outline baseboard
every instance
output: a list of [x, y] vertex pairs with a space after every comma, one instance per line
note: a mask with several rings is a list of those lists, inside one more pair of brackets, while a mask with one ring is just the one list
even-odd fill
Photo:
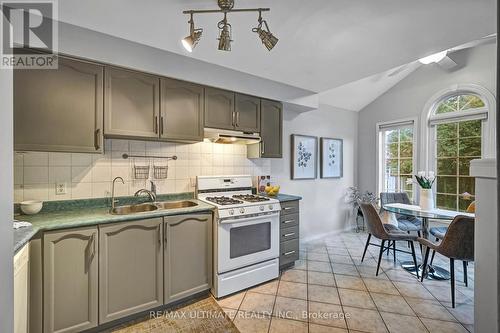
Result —
[[325, 233], [318, 234], [311, 236], [303, 238], [301, 238], [301, 243], [304, 242], [308, 242], [320, 239], [326, 237], [330, 236], [334, 236], [342, 233], [348, 231], [355, 230], [355, 226], [354, 228], [351, 226], [347, 226], [343, 229], [340, 229]]

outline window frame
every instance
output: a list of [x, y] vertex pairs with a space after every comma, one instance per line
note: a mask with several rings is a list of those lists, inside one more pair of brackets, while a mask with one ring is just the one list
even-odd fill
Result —
[[[419, 140], [418, 139], [419, 134], [418, 129], [418, 117], [411, 117], [409, 118], [404, 118], [392, 121], [382, 122], [378, 122], [376, 125], [376, 175], [376, 184], [377, 196], [384, 190], [384, 173], [385, 167], [384, 163], [386, 150], [385, 149], [385, 143], [383, 139], [383, 132], [390, 128], [404, 127], [406, 125], [413, 127], [412, 152], [412, 165], [413, 173], [416, 173], [418, 160], [417, 155], [418, 149], [417, 149]], [[413, 186], [412, 193], [413, 191], [413, 200], [416, 200], [416, 186]]]

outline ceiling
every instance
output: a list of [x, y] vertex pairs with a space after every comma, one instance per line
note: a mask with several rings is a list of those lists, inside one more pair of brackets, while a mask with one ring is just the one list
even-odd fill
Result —
[[270, 53], [262, 46], [256, 34], [250, 31], [256, 24], [257, 13], [236, 13], [228, 15], [233, 27], [233, 44], [231, 52], [217, 51], [217, 23], [221, 18], [220, 14], [195, 15], [196, 26], [204, 29], [202, 40], [192, 54], [185, 52], [179, 41], [188, 34], [188, 16], [182, 14], [182, 10], [217, 8], [216, 0], [84, 0], [59, 0], [59, 20], [87, 28], [194, 58], [315, 92], [324, 92], [343, 85], [384, 72], [422, 57], [496, 32], [496, 0], [376, 0], [310, 0], [236, 0], [235, 8], [252, 7], [271, 7], [271, 12], [263, 14], [272, 31], [280, 40], [277, 46]]

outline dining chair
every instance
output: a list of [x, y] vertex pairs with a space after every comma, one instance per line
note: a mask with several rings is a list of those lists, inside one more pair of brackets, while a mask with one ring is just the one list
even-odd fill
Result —
[[[390, 248], [392, 244], [394, 255], [394, 261], [396, 261], [396, 251], [411, 254], [414, 262], [418, 279], [418, 269], [414, 245], [413, 242], [417, 239], [417, 235], [412, 235], [399, 229], [395, 226], [391, 224], [384, 224], [381, 219], [377, 211], [372, 204], [359, 202], [359, 204], [364, 216], [367, 228], [368, 235], [361, 261], [362, 263], [369, 245], [378, 246], [380, 249], [377, 265], [376, 276], [378, 276], [380, 267], [381, 259], [384, 251]], [[404, 241], [409, 242], [411, 249], [411, 253], [397, 248], [395, 247], [396, 241]], [[381, 244], [370, 243], [371, 237], [373, 236], [381, 240]]]
[[[426, 249], [424, 258], [423, 267], [427, 267], [429, 253], [431, 249], [450, 259], [451, 293], [452, 303], [452, 307], [455, 308], [455, 280], [454, 261], [459, 260], [466, 262], [474, 260], [474, 219], [468, 216], [458, 215], [454, 219], [449, 226], [441, 242], [437, 244], [423, 238], [418, 238], [418, 240]], [[423, 281], [425, 274], [422, 272], [421, 281]]]
[[[413, 217], [396, 214], [396, 218], [398, 223], [398, 229], [399, 229], [408, 233], [415, 231], [419, 237], [421, 237], [422, 223], [420, 219]], [[406, 192], [380, 192], [381, 207], [387, 204], [396, 203], [408, 204], [412, 204]]]

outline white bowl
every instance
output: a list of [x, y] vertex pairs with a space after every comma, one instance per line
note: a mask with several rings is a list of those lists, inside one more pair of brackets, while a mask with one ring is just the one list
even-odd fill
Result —
[[43, 203], [42, 201], [32, 200], [28, 201], [24, 201], [20, 203], [20, 208], [23, 213], [29, 215], [33, 215], [38, 213], [42, 209]]

